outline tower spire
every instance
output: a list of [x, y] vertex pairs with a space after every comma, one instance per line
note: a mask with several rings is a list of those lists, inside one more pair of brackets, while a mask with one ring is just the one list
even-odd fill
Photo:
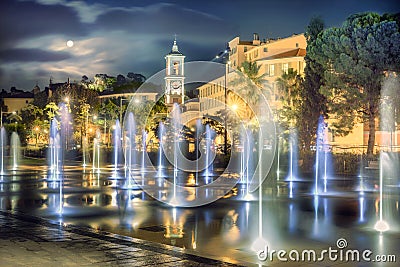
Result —
[[174, 38], [174, 42], [172, 48], [172, 52], [180, 52], [178, 50], [177, 39], [176, 41], [177, 36], [175, 33]]

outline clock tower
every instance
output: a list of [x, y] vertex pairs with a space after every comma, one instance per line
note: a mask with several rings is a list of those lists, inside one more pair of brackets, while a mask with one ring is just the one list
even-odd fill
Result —
[[171, 52], [165, 56], [166, 64], [165, 89], [165, 103], [170, 106], [174, 104], [174, 103], [181, 104], [184, 102], [184, 60], [185, 56], [178, 50], [178, 46], [176, 40], [176, 36], [171, 51]]

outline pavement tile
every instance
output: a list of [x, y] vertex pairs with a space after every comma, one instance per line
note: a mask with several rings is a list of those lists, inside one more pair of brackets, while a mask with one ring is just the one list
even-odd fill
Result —
[[39, 218], [30, 216], [17, 212], [0, 211], [0, 266], [26, 266], [33, 267], [38, 266], [43, 267], [52, 266], [56, 267], [65, 266], [187, 266], [239, 266], [232, 264], [185, 253], [182, 249], [127, 237], [98, 231], [87, 228], [74, 226], [65, 226]]

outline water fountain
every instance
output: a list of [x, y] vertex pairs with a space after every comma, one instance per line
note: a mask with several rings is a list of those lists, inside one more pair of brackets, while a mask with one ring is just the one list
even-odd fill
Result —
[[113, 146], [114, 151], [113, 156], [113, 173], [112, 177], [115, 178], [119, 177], [118, 176], [118, 166], [120, 158], [121, 146], [121, 128], [119, 120], [117, 119], [116, 121], [114, 130], [113, 135], [113, 140], [114, 148]]
[[181, 136], [181, 114], [179, 106], [175, 103], [172, 112], [173, 135], [173, 165], [174, 163], [173, 170], [173, 196], [171, 201], [171, 205], [176, 205], [177, 200], [176, 195], [177, 182], [178, 170], [178, 151], [180, 150], [179, 143]]
[[277, 181], [279, 181], [280, 177], [280, 139], [282, 138], [278, 137], [277, 148], [277, 164], [276, 173]]
[[127, 182], [128, 189], [129, 187], [130, 189], [133, 185], [133, 181], [134, 169], [137, 165], [136, 156], [136, 140], [135, 142], [136, 134], [136, 126], [133, 113], [131, 111], [128, 115], [127, 120], [125, 123], [125, 130], [126, 134], [124, 139], [125, 157], [125, 175]]
[[253, 154], [254, 144], [253, 135], [250, 129], [243, 129], [241, 133], [241, 138], [243, 146], [243, 149], [241, 157], [241, 172], [242, 178], [240, 179], [244, 182], [245, 186], [244, 199], [248, 201], [253, 199], [252, 195], [251, 195], [249, 190], [250, 188], [250, 180], [254, 170], [252, 169], [253, 161]]
[[60, 134], [58, 130], [58, 123], [57, 119], [54, 118], [51, 122], [50, 127], [50, 136], [49, 151], [48, 151], [50, 155], [48, 165], [49, 163], [50, 175], [52, 180], [58, 180], [61, 173], [62, 168], [61, 164], [62, 156], [62, 152], [60, 138]]
[[0, 171], [0, 175], [5, 175], [5, 159], [4, 161], [6, 154], [7, 140], [5, 128], [3, 127], [1, 127], [0, 132], [0, 145], [1, 155], [0, 162], [1, 160]]
[[88, 163], [89, 156], [88, 153], [89, 153], [88, 148], [88, 137], [85, 135], [82, 139], [82, 165], [84, 168], [85, 169], [87, 167]]
[[314, 194], [319, 196], [320, 192], [320, 187], [319, 182], [320, 176], [322, 176], [323, 184], [323, 193], [327, 193], [327, 184], [329, 173], [329, 168], [331, 160], [330, 157], [329, 148], [327, 144], [327, 139], [326, 124], [322, 115], [321, 115], [318, 122], [317, 136], [316, 147], [315, 173], [315, 181]]
[[145, 171], [146, 173], [146, 168], [147, 166], [146, 161], [147, 143], [147, 133], [143, 128], [142, 133], [142, 152], [141, 169], [141, 170], [142, 175]]
[[297, 158], [298, 154], [297, 139], [297, 133], [295, 129], [291, 129], [290, 131], [289, 142], [289, 171], [288, 176], [286, 180], [289, 181], [289, 197], [292, 198], [293, 196], [293, 182], [297, 179], [298, 175], [298, 169]]
[[101, 163], [100, 156], [100, 148], [101, 138], [101, 134], [99, 130], [96, 131], [96, 136], [93, 140], [93, 149], [92, 154], [93, 152], [92, 159], [93, 157], [92, 165], [92, 169], [93, 173], [97, 173], [99, 174], [101, 172], [100, 167], [100, 161]]
[[390, 211], [390, 205], [384, 201], [383, 192], [385, 188], [389, 194], [390, 193], [389, 188], [394, 188], [398, 189], [400, 187], [399, 180], [399, 174], [400, 170], [399, 157], [398, 153], [394, 152], [393, 148], [397, 146], [397, 125], [396, 118], [397, 108], [399, 104], [398, 89], [400, 85], [400, 81], [396, 74], [388, 72], [384, 80], [381, 92], [380, 111], [380, 130], [382, 134], [382, 147], [380, 148], [379, 161], [379, 218], [374, 227], [376, 231], [383, 232], [387, 231], [391, 228], [388, 221], [392, 221], [391, 218], [393, 212]]
[[200, 142], [201, 136], [203, 133], [203, 127], [202, 120], [197, 118], [196, 123], [196, 160], [196, 164], [195, 181], [195, 185], [198, 185], [199, 181], [199, 162], [197, 159], [199, 159], [200, 155]]
[[380, 152], [379, 167], [379, 219], [376, 223], [374, 227], [375, 229], [376, 230], [380, 232], [384, 232], [390, 229], [389, 224], [385, 221], [383, 215], [383, 206], [384, 208], [383, 201], [383, 189], [384, 185], [383, 180], [384, 165], [383, 163], [387, 154], [382, 151]]
[[59, 125], [60, 132], [59, 130], [61, 145], [63, 149], [63, 152], [67, 152], [74, 147], [73, 146], [72, 136], [73, 136], [72, 122], [69, 104], [61, 103], [59, 105], [60, 116]]
[[50, 134], [49, 138], [50, 140], [48, 152], [50, 155], [48, 164], [50, 172], [49, 173], [50, 179], [47, 180], [53, 181], [49, 187], [56, 188], [58, 185], [59, 191], [59, 197], [58, 214], [61, 216], [63, 212], [63, 172], [62, 174], [63, 166], [63, 148], [60, 136], [60, 133], [58, 129], [58, 123], [57, 119], [53, 118], [50, 125]]
[[162, 144], [165, 132], [165, 127], [163, 122], [161, 122], [159, 123], [158, 136], [158, 140], [159, 144], [158, 151], [158, 172], [157, 170], [158, 177], [162, 177], [164, 176], [163, 171], [164, 167], [163, 162], [163, 151]]
[[207, 124], [205, 128], [205, 149], [204, 153], [205, 153], [206, 168], [204, 174], [205, 178], [205, 182], [206, 184], [210, 183], [210, 178], [213, 174], [213, 166], [212, 161], [214, 157], [213, 156], [213, 150], [212, 152], [213, 146], [213, 134], [211, 129], [209, 125]]
[[11, 162], [12, 170], [17, 170], [20, 158], [20, 140], [18, 134], [15, 132], [13, 132], [11, 136], [11, 140], [10, 144], [11, 146], [10, 150], [11, 158]]

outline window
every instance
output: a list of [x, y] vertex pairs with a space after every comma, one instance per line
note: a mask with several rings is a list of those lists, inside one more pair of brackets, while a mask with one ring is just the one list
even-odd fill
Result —
[[142, 96], [142, 101], [147, 101], [148, 100], [147, 96]]
[[295, 44], [297, 49], [299, 47], [299, 43], [298, 43]]
[[266, 47], [264, 47], [263, 50], [264, 52], [268, 52], [268, 48]]
[[179, 73], [179, 62], [175, 61], [173, 64], [173, 73], [174, 75], [178, 75]]
[[269, 76], [274, 76], [275, 74], [275, 66], [276, 65], [272, 64], [270, 65], [269, 66]]
[[245, 45], [244, 50], [244, 52], [247, 52], [247, 47]]
[[283, 63], [282, 65], [282, 69], [283, 73], [288, 73], [289, 65], [288, 63]]

